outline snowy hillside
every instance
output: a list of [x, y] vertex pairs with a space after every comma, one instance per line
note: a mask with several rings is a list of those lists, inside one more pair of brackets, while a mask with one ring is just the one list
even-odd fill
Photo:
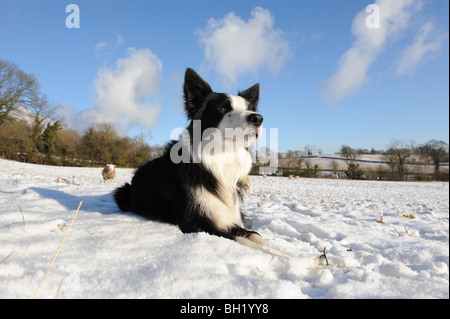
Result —
[[[75, 168], [42, 166], [0, 160], [0, 298], [31, 298], [66, 232], [80, 201], [83, 203], [64, 245], [37, 294], [38, 298], [365, 298], [449, 298], [449, 183], [406, 183], [311, 179], [299, 179], [250, 177], [255, 191], [245, 199], [244, 209], [252, 220], [253, 228], [285, 256], [275, 257], [251, 250], [232, 241], [204, 234], [182, 234], [176, 226], [144, 220], [131, 214], [120, 214], [110, 194], [114, 188], [130, 180], [134, 170], [118, 168], [116, 179], [110, 183], [103, 183], [100, 168]], [[327, 260], [321, 256], [325, 247]]]

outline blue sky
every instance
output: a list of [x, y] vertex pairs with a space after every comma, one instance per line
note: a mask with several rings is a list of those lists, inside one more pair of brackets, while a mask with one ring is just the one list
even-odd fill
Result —
[[[182, 82], [186, 67], [193, 67], [218, 92], [236, 93], [257, 83], [261, 84], [260, 108], [266, 128], [278, 128], [278, 150], [303, 149], [305, 145], [312, 145], [326, 153], [333, 153], [343, 144], [365, 148], [385, 148], [392, 138], [423, 143], [431, 139], [449, 140], [449, 2], [444, 0], [405, 0], [253, 1], [122, 1], [0, 0], [0, 59], [12, 61], [25, 71], [34, 74], [42, 85], [42, 90], [53, 102], [62, 104], [61, 113], [72, 127], [80, 130], [99, 120], [113, 121], [124, 134], [135, 135], [143, 131], [149, 144], [166, 144], [173, 128], [186, 126], [182, 105]], [[66, 6], [71, 3], [78, 5], [80, 12], [80, 28], [66, 28]], [[365, 9], [375, 3], [377, 11]]]

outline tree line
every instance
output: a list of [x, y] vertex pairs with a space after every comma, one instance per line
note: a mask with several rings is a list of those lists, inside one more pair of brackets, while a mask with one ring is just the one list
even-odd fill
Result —
[[58, 121], [48, 124], [41, 134], [32, 135], [34, 125], [24, 120], [14, 119], [0, 125], [0, 157], [31, 163], [68, 166], [103, 166], [109, 162], [122, 167], [137, 167], [162, 153], [163, 148], [159, 146], [150, 147], [144, 140], [143, 135], [132, 137], [121, 137], [112, 123], [96, 123], [82, 133], [63, 126]]
[[[448, 169], [442, 170], [442, 164], [446, 163], [448, 168], [449, 157], [449, 145], [445, 141], [437, 140], [431, 140], [423, 144], [418, 145], [412, 141], [407, 143], [399, 140], [393, 139], [384, 150], [353, 148], [347, 145], [342, 145], [336, 154], [346, 163], [346, 169], [340, 169], [338, 164], [335, 159], [331, 164], [332, 176], [354, 179], [394, 180], [399, 181], [410, 179], [423, 180], [449, 180], [449, 174]], [[321, 169], [317, 164], [313, 165], [310, 160], [315, 156], [312, 146], [306, 146], [304, 151], [300, 150], [289, 150], [285, 153], [280, 153], [277, 158], [288, 167], [283, 167], [283, 174], [288, 175], [293, 174], [305, 177], [321, 177]], [[360, 163], [361, 159], [361, 155], [378, 155], [379, 161], [387, 165], [374, 165], [370, 168], [366, 167], [361, 167]], [[428, 172], [424, 169], [431, 165], [434, 169], [432, 173]], [[317, 155], [321, 155], [320, 148]]]
[[[446, 142], [438, 140], [432, 140], [420, 145], [416, 145], [412, 142], [408, 143], [393, 139], [386, 150], [380, 153], [382, 161], [388, 166], [390, 170], [387, 175], [393, 180], [406, 180], [409, 175], [413, 175], [418, 179], [422, 179], [426, 174], [429, 179], [440, 180], [448, 180], [448, 169], [445, 173], [441, 169], [441, 163], [449, 163], [449, 146]], [[349, 178], [356, 179], [364, 179], [364, 173], [357, 161], [357, 152], [347, 145], [342, 145], [339, 154], [342, 156], [348, 167], [346, 173]], [[414, 171], [408, 168], [408, 164], [417, 165], [433, 165], [435, 171], [431, 174], [427, 174]]]
[[14, 63], [6, 61], [0, 59], [0, 156], [6, 158], [33, 163], [72, 166], [100, 166], [109, 163], [126, 167], [136, 167], [157, 156], [162, 152], [162, 148], [158, 146], [152, 147], [145, 142], [143, 135], [132, 137], [121, 137], [114, 125], [110, 123], [96, 123], [81, 133], [70, 128], [57, 115], [56, 111], [59, 106], [50, 102], [46, 95], [42, 93], [38, 82], [34, 76], [23, 71]]

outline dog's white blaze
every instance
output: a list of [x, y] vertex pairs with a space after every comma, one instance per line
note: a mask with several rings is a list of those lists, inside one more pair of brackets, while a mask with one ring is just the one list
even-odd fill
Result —
[[229, 94], [226, 94], [229, 98], [231, 102], [231, 107], [232, 105], [233, 110], [244, 111], [248, 110], [248, 105], [247, 101], [243, 98], [242, 97]]
[[196, 190], [196, 197], [199, 202], [198, 204], [202, 205], [204, 209], [203, 209], [211, 220], [214, 222], [217, 227], [223, 231], [227, 231], [230, 226], [236, 225], [242, 227], [242, 225], [239, 208], [239, 203], [234, 201], [229, 191], [219, 190], [219, 197], [214, 195], [210, 193], [203, 187], [198, 187]]
[[235, 149], [230, 148], [229, 152], [225, 147], [224, 151], [212, 154], [203, 154], [202, 162], [213, 174], [219, 182], [220, 184], [232, 187], [234, 189], [238, 181], [247, 175], [251, 168], [252, 164], [252, 160], [250, 154], [245, 148]]
[[216, 224], [221, 229], [225, 230], [229, 227], [235, 225], [242, 226], [240, 210], [240, 204], [236, 188], [237, 182], [248, 174], [252, 164], [251, 157], [247, 150], [243, 148], [232, 152], [222, 152], [218, 154], [204, 154], [202, 158], [203, 163], [217, 179], [219, 187], [217, 196], [208, 192], [204, 187], [198, 187], [196, 197], [200, 205], [202, 205], [209, 216]]

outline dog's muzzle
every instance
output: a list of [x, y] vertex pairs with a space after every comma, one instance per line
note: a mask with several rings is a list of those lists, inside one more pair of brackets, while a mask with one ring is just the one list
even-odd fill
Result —
[[261, 126], [263, 122], [263, 118], [260, 114], [252, 113], [247, 117], [247, 121], [252, 124], [255, 128], [257, 128]]

